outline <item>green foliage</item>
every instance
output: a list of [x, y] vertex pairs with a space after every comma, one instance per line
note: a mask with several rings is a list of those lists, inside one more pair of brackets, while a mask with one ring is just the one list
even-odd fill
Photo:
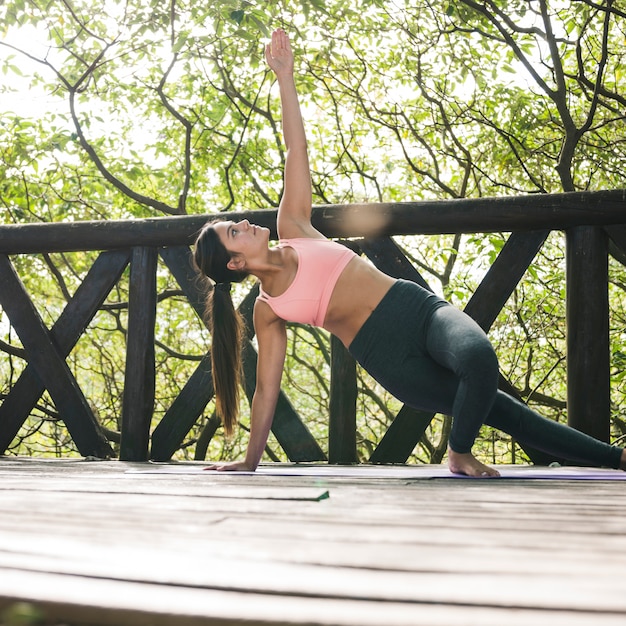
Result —
[[[444, 2], [367, 0], [353, 4], [332, 0], [266, 1], [226, 0], [216, 3], [131, 1], [52, 3], [37, 0], [7, 0], [0, 5], [0, 97], [9, 104], [19, 91], [29, 90], [29, 104], [15, 107], [0, 117], [0, 195], [5, 223], [146, 217], [276, 207], [281, 196], [283, 159], [277, 92], [263, 59], [263, 46], [272, 29], [281, 25], [291, 33], [297, 58], [297, 80], [308, 130], [315, 204], [453, 198], [623, 187], [626, 155], [624, 72], [625, 11], [615, 2], [612, 12], [593, 2]], [[565, 416], [563, 242], [554, 234], [491, 330], [506, 376], [545, 412], [560, 420]], [[119, 430], [128, 293], [125, 276], [68, 359], [101, 422], [112, 431]], [[434, 289], [463, 307], [507, 239], [502, 233], [397, 239]], [[160, 268], [157, 360], [158, 394], [156, 424], [206, 351], [211, 339], [164, 268]], [[321, 441], [326, 436], [328, 401], [328, 340], [324, 333], [293, 327], [285, 379], [295, 404]], [[21, 256], [13, 260], [47, 323], [52, 324], [90, 266], [93, 254]], [[611, 333], [615, 437], [626, 432], [624, 335], [626, 278], [622, 264], [611, 263]], [[359, 431], [361, 457], [366, 459], [398, 409], [393, 400], [360, 372]], [[71, 448], [51, 401], [44, 397], [15, 444], [14, 451], [65, 451]], [[19, 342], [5, 319], [0, 319], [6, 357], [0, 368], [4, 393], [25, 365]], [[419, 460], [438, 459], [448, 423], [438, 418], [415, 453]], [[229, 442], [214, 437], [208, 450], [212, 459], [239, 453], [246, 440], [245, 431]], [[483, 450], [510, 460], [518, 454], [506, 440], [487, 439]], [[179, 456], [190, 459], [203, 422], [194, 429]]]

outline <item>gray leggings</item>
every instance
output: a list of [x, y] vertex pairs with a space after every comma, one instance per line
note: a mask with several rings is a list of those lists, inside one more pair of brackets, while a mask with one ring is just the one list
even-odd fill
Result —
[[597, 440], [574, 429], [541, 416], [522, 403], [497, 388], [499, 373], [497, 357], [485, 333], [470, 317], [415, 283], [398, 279], [359, 331], [349, 348], [352, 355], [376, 380], [398, 399], [414, 408], [454, 416], [449, 442], [450, 448], [459, 453], [469, 453], [483, 423], [506, 432], [522, 444], [569, 461], [594, 466], [619, 467], [622, 449]]

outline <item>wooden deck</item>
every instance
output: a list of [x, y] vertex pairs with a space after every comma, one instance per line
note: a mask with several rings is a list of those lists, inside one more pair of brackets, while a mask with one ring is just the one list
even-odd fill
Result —
[[0, 610], [25, 601], [46, 617], [38, 624], [224, 625], [228, 624], [428, 626], [470, 624], [483, 626], [554, 625], [608, 626], [626, 623], [626, 484], [617, 473], [600, 473], [591, 479], [537, 478], [542, 470], [519, 470], [512, 478], [479, 480], [443, 477], [438, 468], [275, 466], [253, 476], [200, 472], [198, 466], [170, 466], [74, 460], [37, 460], [0, 457]]

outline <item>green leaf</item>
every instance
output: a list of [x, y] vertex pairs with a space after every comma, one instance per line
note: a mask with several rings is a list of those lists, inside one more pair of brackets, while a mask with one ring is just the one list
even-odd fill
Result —
[[242, 22], [245, 16], [245, 11], [243, 10], [235, 10], [230, 13], [230, 18], [238, 24], [241, 25]]
[[263, 37], [270, 37], [271, 34], [269, 29], [263, 21], [252, 12], [249, 16], [250, 21], [252, 21], [257, 27]]
[[189, 34], [188, 32], [180, 33], [172, 48], [172, 53], [178, 53], [185, 45], [187, 41]]

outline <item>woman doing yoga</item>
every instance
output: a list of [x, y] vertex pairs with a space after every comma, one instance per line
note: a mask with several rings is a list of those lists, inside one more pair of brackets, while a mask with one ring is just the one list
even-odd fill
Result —
[[216, 283], [207, 296], [208, 321], [212, 334], [212, 357], [217, 409], [229, 434], [237, 420], [242, 324], [230, 297], [230, 284], [253, 274], [262, 285], [254, 309], [254, 326], [258, 343], [257, 384], [251, 407], [250, 439], [244, 460], [213, 465], [214, 469], [254, 471], [261, 459], [269, 434], [278, 397], [286, 351], [286, 321], [318, 325], [338, 337], [367, 372], [398, 399], [415, 408], [454, 416], [447, 455], [450, 471], [471, 476], [498, 476], [498, 471], [479, 462], [470, 452], [483, 422], [507, 433], [521, 443], [580, 464], [626, 469], [626, 452], [541, 416], [498, 389], [498, 361], [486, 334], [471, 318], [432, 293], [411, 282], [391, 278], [342, 245], [327, 239], [311, 225], [312, 194], [306, 137], [293, 75], [294, 59], [287, 33], [276, 29], [265, 51], [266, 61], [275, 74], [280, 90], [284, 141], [287, 149], [284, 172], [284, 190], [277, 213], [278, 247], [269, 247], [269, 229], [243, 222], [221, 221], [206, 224], [195, 242], [194, 259], [199, 271]]

